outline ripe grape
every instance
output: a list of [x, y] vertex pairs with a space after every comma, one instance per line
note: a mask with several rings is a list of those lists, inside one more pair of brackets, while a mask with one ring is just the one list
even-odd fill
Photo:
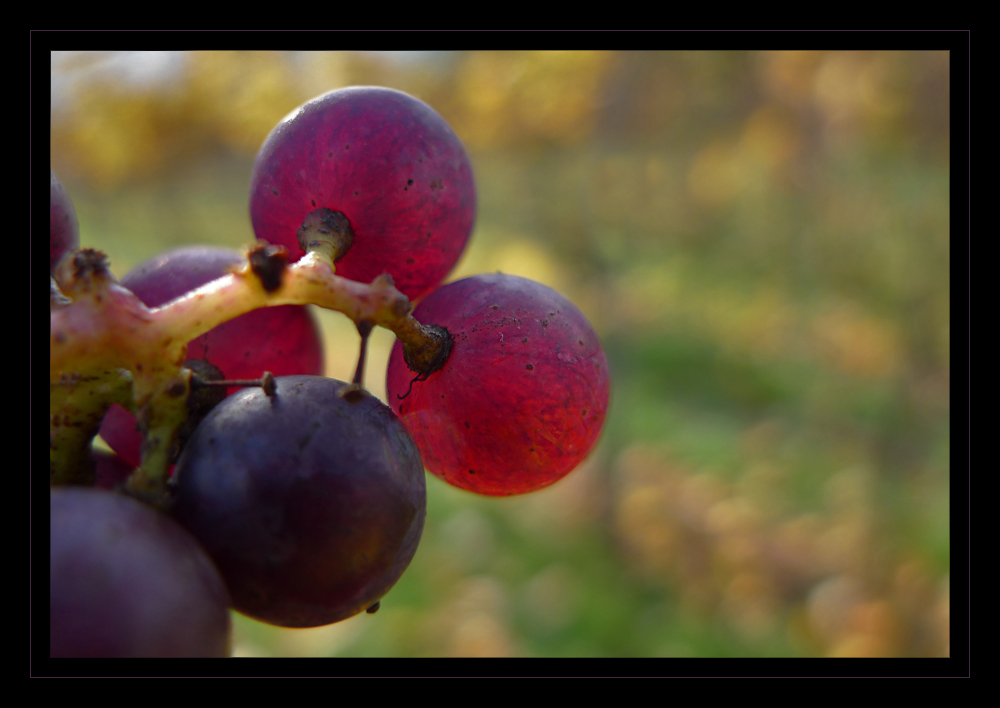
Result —
[[[321, 337], [316, 319], [305, 306], [285, 305], [256, 310], [224, 323], [189, 343], [186, 358], [206, 360], [218, 367], [228, 379], [258, 379], [264, 371], [271, 371], [275, 376], [294, 374], [320, 375], [324, 368]], [[239, 253], [221, 248], [189, 247], [166, 253], [139, 266], [120, 281], [149, 307], [159, 306], [225, 274], [244, 260]], [[140, 464], [141, 434], [137, 431], [135, 418], [121, 406], [115, 405], [107, 412], [101, 428], [101, 436], [114, 451], [134, 465]]]
[[472, 170], [463, 145], [445, 121], [426, 104], [402, 92], [378, 87], [351, 87], [330, 92], [304, 104], [280, 123], [266, 139], [256, 159], [250, 187], [250, 215], [257, 238], [286, 247], [295, 260], [304, 253], [297, 241], [297, 231], [311, 212], [325, 208], [345, 215], [354, 233], [353, 245], [337, 264], [337, 274], [365, 283], [388, 271], [398, 289], [414, 300], [439, 283], [453, 267], [467, 242], [474, 221], [476, 200]]
[[546, 286], [524, 278], [489, 273], [450, 283], [432, 292], [413, 312], [418, 321], [444, 326], [454, 338], [452, 352], [442, 368], [420, 381], [405, 365], [401, 343], [397, 342], [390, 357], [387, 378], [388, 400], [414, 438], [428, 470], [455, 486], [482, 494], [501, 496], [529, 492], [546, 486], [565, 476], [587, 456], [599, 436], [609, 400], [609, 371], [599, 339], [587, 320], [571, 302]]
[[174, 515], [201, 543], [218, 566], [233, 597], [235, 609], [257, 619], [284, 627], [310, 627], [334, 623], [370, 608], [394, 585], [413, 557], [423, 529], [426, 506], [425, 478], [418, 450], [397, 417], [387, 407], [366, 392], [342, 382], [317, 376], [278, 377], [276, 394], [269, 398], [261, 389], [245, 388], [220, 403], [198, 426], [177, 463]]
[[50, 171], [51, 178], [50, 187], [50, 270], [54, 269], [57, 262], [67, 251], [76, 251], [79, 247], [79, 237], [77, 217], [72, 203], [64, 188], [53, 172]]
[[121, 494], [91, 488], [57, 487], [50, 489], [50, 657], [220, 657], [230, 655], [229, 595], [216, 569], [192, 536], [168, 516]]

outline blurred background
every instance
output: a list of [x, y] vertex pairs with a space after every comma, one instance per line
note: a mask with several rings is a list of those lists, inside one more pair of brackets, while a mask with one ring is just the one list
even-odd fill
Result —
[[[107, 251], [117, 277], [166, 249], [205, 243], [241, 248], [254, 240], [248, 217], [248, 186], [255, 152], [277, 121], [308, 98], [346, 85], [383, 85], [406, 91], [436, 108], [466, 144], [475, 169], [480, 210], [468, 250], [450, 279], [497, 269], [547, 283], [577, 303], [603, 339], [612, 371], [612, 402], [601, 441], [587, 462], [554, 487], [519, 498], [480, 498], [428, 477], [427, 527], [415, 560], [376, 613], [315, 630], [279, 630], [236, 615], [236, 656], [947, 656], [949, 652], [949, 53], [937, 52], [538, 52], [53, 52], [51, 165], [76, 204], [83, 246]], [[354, 373], [359, 336], [343, 314], [321, 311], [329, 376], [345, 379]], [[385, 400], [384, 372], [393, 335], [377, 329], [369, 355], [367, 386]]]

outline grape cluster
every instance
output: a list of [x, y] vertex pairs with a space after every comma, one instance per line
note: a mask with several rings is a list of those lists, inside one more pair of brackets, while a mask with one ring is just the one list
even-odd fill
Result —
[[[495, 497], [530, 492], [559, 481], [587, 456], [599, 436], [609, 398], [609, 368], [596, 333], [574, 304], [541, 283], [497, 273], [440, 285], [463, 251], [473, 226], [476, 200], [471, 164], [460, 141], [437, 113], [414, 97], [386, 88], [356, 87], [332, 91], [303, 105], [275, 127], [257, 156], [250, 188], [250, 216], [258, 242], [245, 253], [194, 247], [162, 255], [115, 282], [101, 253], [79, 247], [75, 213], [63, 189], [52, 175], [50, 245], [52, 277], [50, 382], [51, 578], [51, 656], [223, 656], [229, 654], [229, 608], [277, 626], [313, 628], [377, 609], [417, 551], [426, 511], [425, 469], [459, 488]], [[319, 334], [309, 304], [340, 310], [354, 321], [363, 340], [358, 366], [350, 382], [324, 378]], [[374, 325], [387, 327], [398, 337], [387, 371], [388, 407], [364, 390], [365, 341]], [[92, 453], [89, 443], [98, 430], [118, 456]]]

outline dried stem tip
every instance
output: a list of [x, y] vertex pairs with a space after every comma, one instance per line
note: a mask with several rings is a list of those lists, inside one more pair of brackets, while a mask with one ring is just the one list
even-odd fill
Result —
[[248, 258], [251, 269], [257, 276], [266, 292], [273, 293], [281, 287], [285, 271], [289, 261], [289, 257], [284, 247], [266, 244], [265, 242], [261, 242], [249, 252]]
[[403, 341], [403, 348], [404, 361], [411, 370], [420, 374], [425, 377], [441, 368], [447, 360], [451, 352], [452, 346], [452, 336], [446, 328], [435, 324], [420, 325], [420, 329], [424, 337], [419, 341]]
[[56, 267], [55, 280], [62, 293], [72, 299], [81, 294], [101, 291], [116, 280], [110, 270], [107, 257], [103, 252], [93, 249], [84, 249], [74, 253], [66, 253]]
[[83, 249], [75, 254], [72, 260], [72, 266], [74, 274], [77, 279], [84, 279], [94, 277], [105, 278], [110, 276], [109, 265], [107, 257], [103, 252], [92, 249]]
[[297, 232], [297, 239], [302, 249], [308, 252], [328, 250], [330, 256], [334, 262], [338, 261], [349, 251], [354, 239], [354, 233], [349, 221], [343, 213], [325, 208], [319, 208], [310, 213], [305, 219]]

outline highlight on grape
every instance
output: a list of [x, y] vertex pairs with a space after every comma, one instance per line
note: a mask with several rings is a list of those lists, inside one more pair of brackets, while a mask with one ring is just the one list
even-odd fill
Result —
[[[329, 92], [304, 104], [276, 126], [256, 156], [248, 205], [257, 242], [241, 253], [206, 247], [180, 249], [143, 264], [117, 283], [102, 252], [80, 247], [77, 219], [70, 199], [53, 173], [50, 206], [50, 312], [51, 656], [227, 656], [230, 651], [229, 608], [279, 627], [315, 627], [375, 611], [416, 554], [426, 515], [425, 469], [457, 488], [490, 496], [522, 495], [555, 483], [581, 464], [599, 439], [611, 388], [607, 361], [594, 328], [570, 301], [542, 283], [504, 274], [481, 275], [442, 285], [472, 234], [477, 190], [462, 142], [432, 108], [403, 92], [379, 87], [352, 87]], [[322, 346], [310, 304], [341, 312], [355, 323], [363, 341], [352, 380], [324, 379]], [[389, 329], [397, 337], [387, 372], [388, 407], [364, 388], [366, 342], [375, 325]], [[90, 445], [98, 431], [118, 455], [95, 454]]]

